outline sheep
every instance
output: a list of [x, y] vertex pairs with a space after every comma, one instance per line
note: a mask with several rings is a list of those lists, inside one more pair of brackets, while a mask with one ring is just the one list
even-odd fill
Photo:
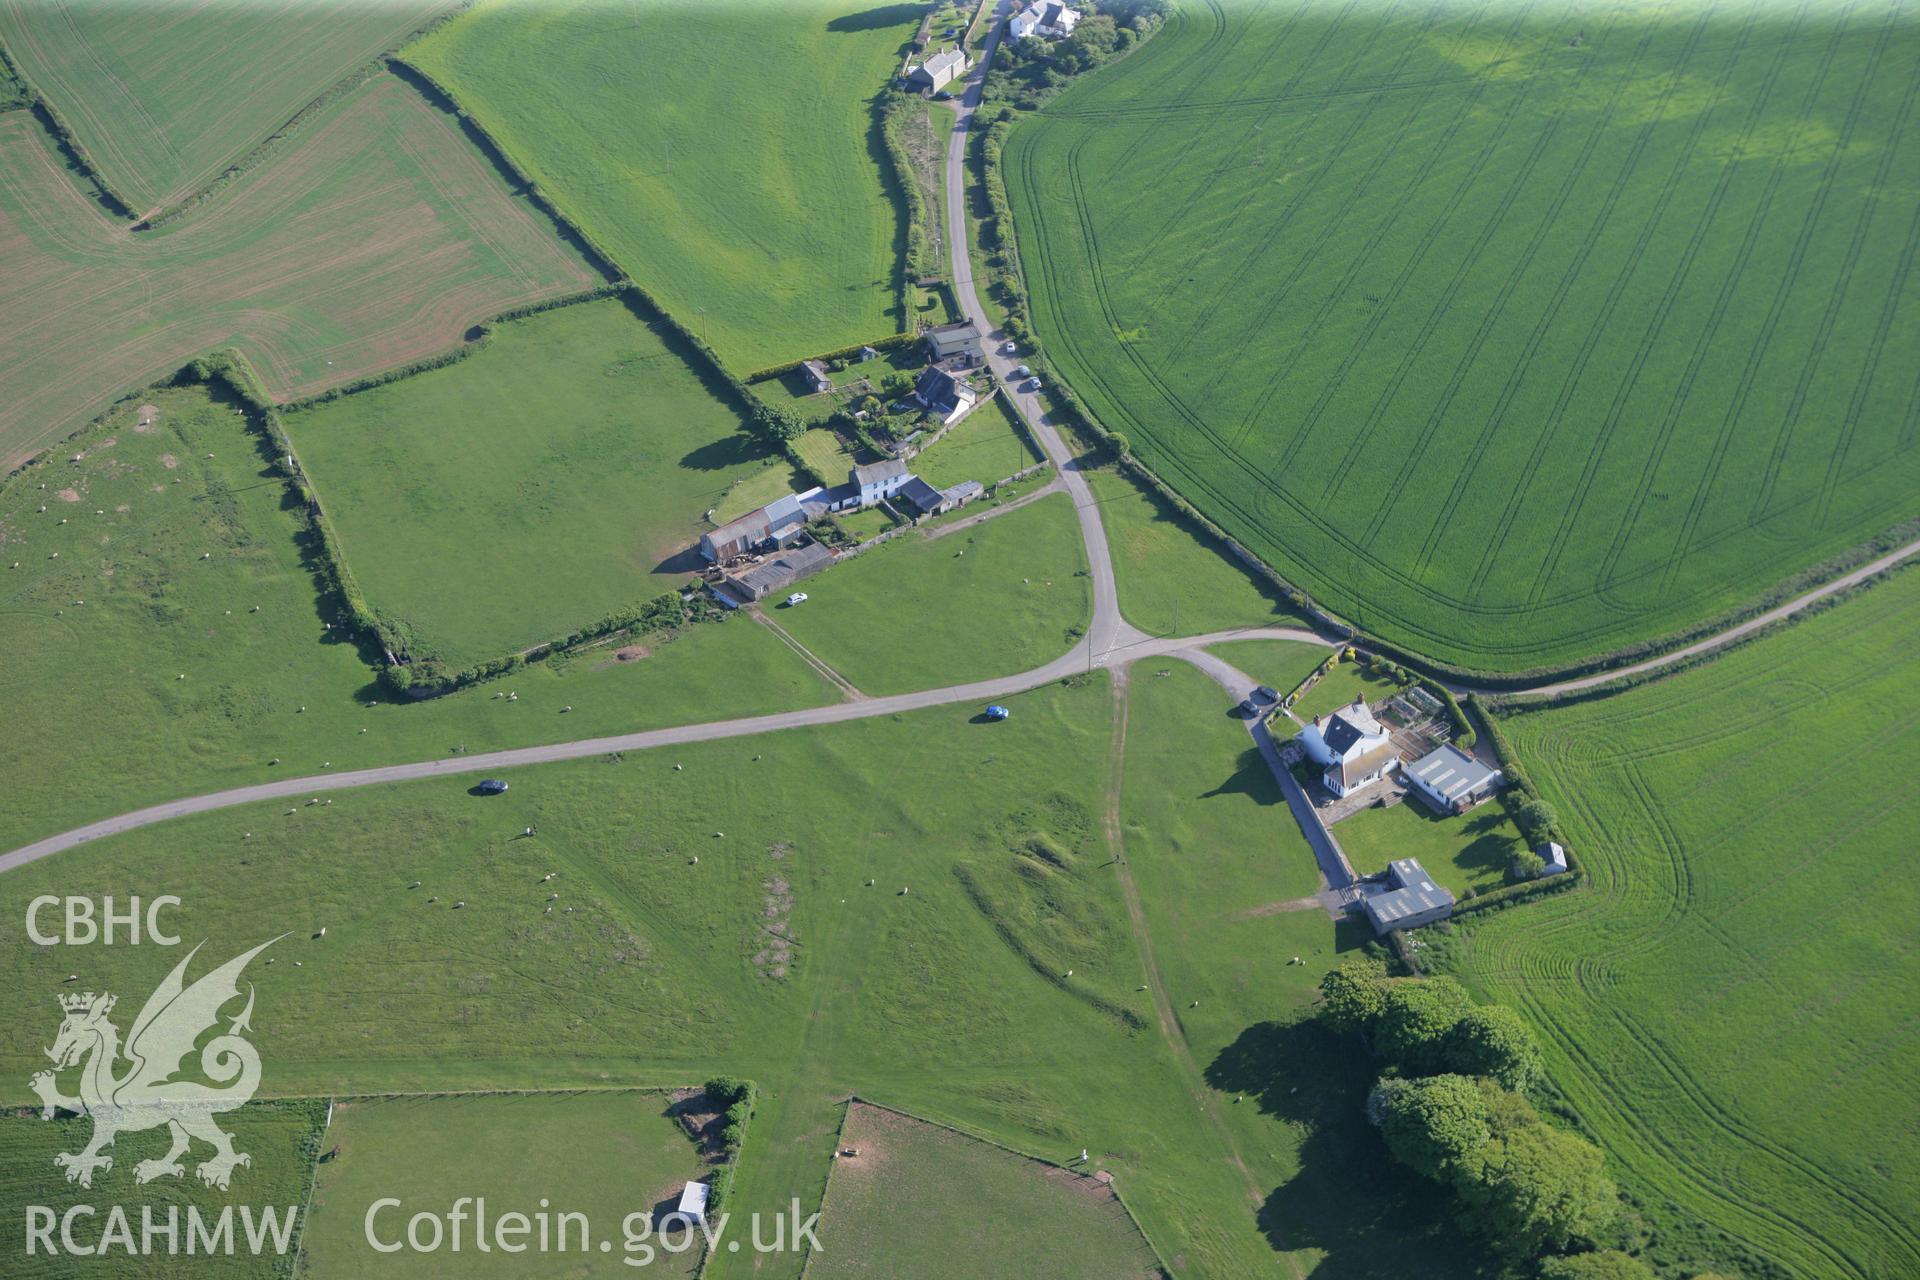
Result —
[[570, 713], [573, 709], [570, 704], [564, 706], [560, 709], [562, 713]]
[[69, 974], [63, 982], [71, 983], [78, 980], [78, 974]]
[[367, 728], [363, 727], [359, 731], [359, 735], [366, 735], [369, 731]]
[[551, 893], [548, 898], [547, 901], [551, 902], [557, 900], [560, 896], [556, 893]]
[[724, 838], [724, 832], [716, 831], [714, 834], [715, 838]]
[[419, 888], [423, 884], [418, 879], [409, 884], [408, 889], [410, 890]]
[[428, 904], [432, 904], [437, 903], [437, 895], [431, 896], [427, 899]]
[[697, 865], [699, 861], [698, 854], [691, 856], [691, 864]]
[[296, 959], [293, 963], [295, 967], [303, 967], [302, 962]]
[[903, 896], [908, 895], [910, 891], [909, 887], [904, 886], [899, 892], [899, 896]]
[[540, 882], [545, 883], [554, 878], [556, 873], [550, 872], [543, 876]]
[[455, 902], [452, 909], [456, 910], [464, 908], [465, 904], [463, 900]]
[[1073, 976], [1074, 971], [1070, 969], [1065, 972], [1064, 977], [1069, 978]]
[[315, 938], [324, 938], [327, 933], [327, 927], [322, 926], [318, 931]]

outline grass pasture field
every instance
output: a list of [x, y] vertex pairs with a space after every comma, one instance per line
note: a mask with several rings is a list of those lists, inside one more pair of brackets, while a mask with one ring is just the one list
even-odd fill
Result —
[[0, 40], [71, 127], [108, 184], [142, 216], [178, 202], [213, 181], [351, 71], [393, 47], [433, 18], [456, 8], [455, 0], [384, 0], [380, 3], [301, 5], [286, 2], [152, 5], [123, 0], [7, 0], [0, 4]]
[[1186, 2], [1138, 53], [1074, 85], [1013, 131], [1005, 162], [1037, 329], [1057, 370], [1147, 463], [1229, 532], [1336, 611], [1413, 651], [1479, 670], [1514, 671], [1561, 664], [1675, 632], [1724, 612], [1913, 515], [1920, 474], [1920, 295], [1911, 272], [1920, 238], [1919, 9], [1905, 0], [1854, 6], [1639, 4], [1284, 5]]
[[1460, 897], [1469, 889], [1484, 892], [1504, 886], [1511, 858], [1528, 846], [1503, 806], [1496, 801], [1481, 804], [1465, 814], [1439, 815], [1411, 793], [1400, 803], [1383, 809], [1365, 808], [1340, 820], [1332, 830], [1356, 872], [1365, 875], [1385, 870], [1391, 860], [1413, 856], [1441, 885]]
[[[342, 1155], [319, 1166], [309, 1226], [303, 1238], [306, 1276], [321, 1280], [337, 1277], [517, 1277], [554, 1270], [571, 1277], [696, 1274], [701, 1251], [697, 1232], [686, 1252], [629, 1250], [624, 1221], [634, 1213], [665, 1213], [686, 1183], [708, 1173], [698, 1148], [671, 1115], [672, 1098], [663, 1092], [610, 1090], [567, 1093], [484, 1094], [348, 1099], [338, 1103], [326, 1142]], [[520, 1212], [535, 1226], [521, 1241], [526, 1253], [476, 1250], [471, 1219], [460, 1250], [378, 1252], [366, 1242], [366, 1215], [379, 1199], [398, 1198], [403, 1204], [376, 1211], [373, 1227], [384, 1245], [404, 1240], [407, 1218], [422, 1210], [444, 1215], [460, 1196], [484, 1197], [489, 1222]], [[585, 1230], [568, 1224], [564, 1251], [535, 1252], [543, 1204], [554, 1243], [561, 1242], [559, 1213], [585, 1214]], [[612, 1241], [612, 1250], [599, 1252], [601, 1240]]]
[[887, 695], [1011, 674], [1043, 665], [1071, 647], [1091, 614], [1091, 592], [1084, 574], [1084, 551], [1068, 498], [1057, 494], [943, 538], [910, 533], [838, 565], [803, 584], [810, 600], [801, 606], [771, 610], [780, 625], [863, 692]]
[[286, 430], [341, 540], [348, 563], [374, 609], [406, 621], [425, 647], [456, 667], [527, 647], [683, 584], [699, 564], [689, 553], [708, 526], [702, 516], [765, 460], [735, 409], [701, 378], [670, 328], [641, 320], [621, 299], [604, 299], [562, 307], [496, 326], [490, 344], [464, 360], [285, 415]]
[[285, 484], [265, 468], [255, 437], [232, 405], [194, 386], [149, 390], [72, 445], [84, 458], [32, 467], [0, 485], [0, 694], [7, 722], [33, 726], [32, 733], [0, 735], [0, 767], [8, 797], [0, 807], [0, 849], [143, 804], [282, 776], [438, 757], [458, 745], [477, 751], [831, 702], [835, 691], [765, 629], [736, 620], [648, 636], [619, 654], [612, 645], [526, 666], [512, 677], [517, 701], [495, 700], [492, 684], [421, 702], [395, 703], [375, 682], [376, 654], [364, 654], [324, 626], [341, 618], [339, 602], [319, 596], [302, 511], [285, 507]]
[[1025, 1275], [1108, 1280], [1154, 1280], [1162, 1274], [1151, 1248], [1112, 1191], [1088, 1175], [1036, 1161], [945, 1128], [881, 1107], [852, 1101], [842, 1133], [842, 1144], [860, 1154], [835, 1161], [820, 1229], [821, 1248], [807, 1272], [821, 1280], [873, 1276], [959, 1280]]
[[1250, 625], [1286, 624], [1298, 621], [1282, 597], [1224, 550], [1205, 541], [1169, 504], [1122, 471], [1102, 468], [1088, 472], [1086, 477], [1099, 506], [1109, 540], [1121, 610], [1130, 622], [1152, 633], [1165, 635], [1198, 634]]
[[887, 171], [871, 103], [893, 73], [921, 15], [917, 6], [750, 0], [699, 6], [664, 0], [558, 6], [487, 1], [403, 52], [478, 119], [559, 207], [738, 373], [869, 341], [903, 329], [898, 303], [905, 217]]
[[[254, 1103], [220, 1116], [218, 1123], [250, 1162], [234, 1170], [226, 1192], [200, 1182], [194, 1170], [213, 1150], [197, 1142], [182, 1159], [185, 1175], [137, 1184], [134, 1169], [142, 1160], [163, 1158], [169, 1146], [166, 1130], [158, 1127], [120, 1134], [112, 1146], [113, 1168], [97, 1172], [91, 1189], [68, 1183], [54, 1163], [55, 1153], [81, 1151], [92, 1138], [94, 1120], [62, 1114], [50, 1122], [41, 1120], [38, 1106], [0, 1117], [0, 1197], [11, 1211], [0, 1217], [0, 1248], [6, 1251], [9, 1280], [63, 1280], [110, 1275], [119, 1280], [164, 1280], [188, 1270], [211, 1280], [244, 1280], [291, 1273], [279, 1261], [292, 1262], [300, 1236], [299, 1220], [312, 1182], [326, 1103], [305, 1099]], [[28, 1247], [26, 1207], [42, 1206], [61, 1216], [80, 1208], [73, 1221], [75, 1241], [85, 1248], [106, 1244], [112, 1208], [123, 1207], [129, 1216], [134, 1248], [114, 1246], [97, 1258]], [[201, 1251], [188, 1260], [167, 1254], [165, 1236], [158, 1236], [155, 1255], [138, 1255], [142, 1206], [149, 1206], [156, 1222], [165, 1225], [170, 1210], [177, 1212], [179, 1248], [185, 1253], [191, 1213], [198, 1213], [207, 1232], [217, 1231], [222, 1211], [231, 1211], [232, 1253]], [[51, 1045], [58, 1023], [58, 1012], [50, 1000], [30, 1031]], [[263, 1247], [257, 1255], [249, 1248], [248, 1221], [252, 1222]]]
[[[1015, 695], [1008, 724], [976, 726], [967, 706], [510, 771], [511, 792], [481, 799], [455, 778], [349, 791], [289, 815], [277, 803], [204, 814], [98, 841], [0, 876], [0, 918], [19, 919], [37, 894], [177, 894], [168, 924], [186, 940], [207, 939], [206, 962], [288, 932], [250, 971], [265, 1098], [519, 1089], [668, 1088], [722, 1071], [755, 1079], [761, 1091], [728, 1208], [736, 1220], [820, 1203], [846, 1097], [858, 1092], [1053, 1160], [1091, 1151], [1090, 1171], [1111, 1170], [1153, 1241], [1189, 1275], [1266, 1276], [1286, 1258], [1376, 1275], [1383, 1259], [1448, 1277], [1473, 1271], [1433, 1213], [1383, 1176], [1378, 1145], [1356, 1147], [1339, 1197], [1293, 1223], [1288, 1200], [1371, 1135], [1357, 1117], [1364, 1064], [1295, 1040], [1289, 1057], [1228, 1048], [1271, 1019], [1289, 1024], [1342, 943], [1323, 912], [1242, 920], [1236, 946], [1174, 931], [1200, 905], [1184, 887], [1194, 876], [1225, 877], [1248, 908], [1300, 892], [1313, 871], [1281, 807], [1238, 782], [1245, 732], [1222, 714], [1223, 694], [1197, 677], [1146, 682], [1166, 716], [1144, 716], [1125, 780], [1108, 768], [1115, 700], [1105, 674]], [[17, 928], [1, 935], [0, 1101], [22, 1104], [66, 973], [135, 1002], [178, 960], [167, 947], [34, 948]], [[1201, 1082], [1173, 1059], [1144, 995], [1140, 945], [1105, 845], [1103, 814], [1117, 782], [1125, 786], [1128, 862], [1162, 877], [1140, 890], [1176, 995], [1206, 994], [1191, 1014]], [[712, 1279], [794, 1277], [798, 1257], [715, 1254]], [[1195, 1107], [1209, 1097], [1251, 1162], [1251, 1188]], [[352, 1149], [328, 1178], [372, 1177]], [[558, 1143], [517, 1149], [529, 1166], [553, 1163]], [[786, 959], [777, 964], [768, 921], [785, 925]], [[397, 1155], [395, 1178], [427, 1171]], [[1314, 1126], [1344, 1115], [1344, 1139]], [[992, 892], [969, 894], [962, 868]]]
[[600, 281], [523, 197], [515, 196], [452, 120], [394, 77], [383, 73], [330, 106], [267, 162], [232, 181], [217, 199], [152, 232], [132, 233], [85, 196], [35, 117], [25, 112], [0, 114], [0, 246], [8, 267], [0, 276], [0, 471], [79, 427], [129, 390], [161, 378], [213, 347], [234, 346], [252, 362], [270, 393], [282, 399], [304, 396], [453, 348], [471, 326], [505, 310], [590, 287]]
[[1882, 1279], [1920, 1272], [1913, 1208], [1920, 1200], [1920, 1156], [1901, 1118], [1920, 1113], [1920, 1041], [1914, 1034], [1911, 993], [1920, 974], [1908, 924], [1920, 901], [1908, 868], [1920, 797], [1911, 782], [1920, 757], [1912, 636], [1920, 622], [1920, 573], [1908, 569], [1825, 612], [1689, 671], [1604, 699], [1502, 716], [1500, 724], [1565, 826], [1591, 887], [1457, 925], [1445, 962], [1485, 997], [1520, 1009], [1544, 1037], [1550, 1075], [1654, 1227], [1657, 1247], [1680, 1270]]
[[970, 479], [990, 487], [997, 481], [1045, 460], [1002, 396], [996, 394], [947, 431], [938, 441], [912, 458], [910, 467], [935, 488], [944, 489]]

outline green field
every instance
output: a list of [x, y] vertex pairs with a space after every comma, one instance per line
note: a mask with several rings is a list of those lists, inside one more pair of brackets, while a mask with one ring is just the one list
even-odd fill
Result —
[[[1261, 683], [1265, 683], [1284, 696], [1330, 655], [1331, 650], [1324, 645], [1272, 640], [1231, 641], [1214, 647], [1211, 651]], [[1277, 735], [1284, 726], [1280, 721], [1273, 726]]]
[[1202, 634], [1250, 625], [1295, 625], [1299, 621], [1276, 591], [1225, 551], [1206, 540], [1165, 501], [1121, 471], [1104, 469], [1089, 472], [1086, 477], [1100, 508], [1113, 560], [1120, 605], [1126, 620], [1156, 635]]
[[1455, 969], [1488, 998], [1522, 1009], [1545, 1039], [1550, 1074], [1655, 1229], [1667, 1261], [1748, 1275], [1892, 1278], [1920, 1272], [1914, 1208], [1920, 1201], [1920, 1154], [1903, 1119], [1920, 1113], [1920, 1041], [1914, 1036], [1912, 991], [1920, 976], [1910, 922], [1920, 902], [1909, 867], [1920, 798], [1912, 780], [1920, 759], [1912, 639], [1920, 622], [1920, 572], [1908, 570], [1829, 611], [1688, 672], [1606, 699], [1501, 718], [1500, 722], [1564, 825], [1592, 886], [1470, 924], [1448, 951]]
[[1861, 7], [1591, 4], [1404, 6], [1187, 1], [1139, 52], [1071, 87], [1012, 133], [1005, 162], [1037, 328], [1054, 367], [1147, 463], [1238, 539], [1339, 613], [1422, 654], [1503, 672], [1557, 664], [1670, 633], [1727, 610], [1914, 514], [1920, 478], [1920, 298], [1910, 274], [1920, 240], [1920, 76], [1920, 9], [1905, 1]]
[[[461, 778], [349, 791], [289, 816], [278, 803], [210, 813], [109, 838], [0, 876], [0, 917], [19, 920], [36, 894], [175, 893], [183, 900], [168, 923], [213, 958], [291, 930], [250, 972], [265, 1095], [319, 1096], [501, 1088], [670, 1087], [723, 1070], [755, 1079], [762, 1089], [729, 1208], [738, 1217], [820, 1202], [844, 1099], [855, 1091], [1056, 1159], [1090, 1149], [1090, 1171], [1111, 1170], [1157, 1246], [1196, 1277], [1273, 1275], [1278, 1248], [1366, 1274], [1390, 1257], [1444, 1276], [1470, 1270], [1450, 1236], [1393, 1171], [1357, 1117], [1365, 1064], [1330, 1041], [1302, 1040], [1280, 1076], [1243, 1051], [1270, 1018], [1290, 1022], [1339, 944], [1323, 912], [1246, 921], [1243, 946], [1177, 932], [1178, 912], [1254, 907], [1312, 884], [1304, 848], [1283, 809], [1236, 782], [1245, 732], [1219, 715], [1221, 694], [1201, 682], [1150, 681], [1164, 715], [1143, 715], [1125, 781], [1126, 849], [1177, 998], [1207, 997], [1187, 1018], [1209, 1087], [1174, 1062], [1139, 987], [1143, 965], [1102, 833], [1113, 731], [1109, 683], [1100, 675], [1015, 696], [1007, 725], [973, 726], [970, 706], [513, 771], [508, 795], [476, 799]], [[178, 958], [166, 947], [33, 948], [16, 928], [0, 936], [9, 1015], [0, 1021], [0, 1100], [17, 1104], [54, 1026], [50, 999], [67, 973], [136, 1001]], [[1194, 1088], [1223, 1113], [1252, 1170], [1254, 1198], [1202, 1118]], [[1196, 874], [1229, 877], [1241, 896], [1206, 908], [1185, 887]], [[717, 1255], [709, 1277], [793, 1275], [793, 1269]], [[792, 944], [783, 973], [769, 962], [769, 910]]]
[[667, 0], [553, 6], [489, 1], [405, 51], [407, 59], [439, 81], [493, 134], [554, 202], [689, 328], [702, 335], [737, 373], [861, 343], [898, 331], [903, 215], [885, 167], [871, 102], [893, 74], [921, 13], [913, 4], [865, 7], [812, 0], [751, 0], [701, 7]]
[[387, 0], [379, 4], [292, 5], [284, 3], [142, 4], [124, 0], [5, 0], [0, 5], [0, 41], [67, 121], [106, 180], [141, 215], [175, 204], [212, 181], [351, 71], [392, 48], [430, 19], [455, 7], [451, 0]]
[[506, 310], [592, 287], [600, 280], [560, 239], [552, 222], [509, 188], [450, 118], [392, 75], [379, 75], [322, 111], [270, 159], [223, 186], [219, 196], [155, 231], [131, 234], [92, 200], [33, 114], [0, 113], [0, 395], [0, 473], [70, 433], [119, 398], [215, 348], [234, 346], [253, 364], [268, 392], [280, 399], [307, 396], [453, 349], [470, 328]]
[[1002, 396], [995, 395], [946, 432], [938, 441], [913, 457], [909, 466], [935, 488], [944, 489], [970, 479], [987, 486], [1044, 460]]
[[807, 467], [815, 481], [827, 487], [846, 483], [855, 459], [836, 432], [826, 428], [813, 428], [804, 432], [792, 442], [794, 455]]
[[[1370, 706], [1395, 693], [1400, 686], [1385, 676], [1373, 672], [1355, 662], [1340, 661], [1300, 696], [1291, 709], [1296, 717], [1305, 720], [1336, 711], [1352, 703], [1356, 697], [1364, 698]], [[1283, 697], [1292, 690], [1279, 689]]]
[[1058, 657], [1072, 645], [1091, 614], [1091, 592], [1084, 574], [1085, 554], [1069, 501], [1057, 494], [968, 530], [937, 538], [911, 533], [838, 565], [804, 584], [811, 600], [798, 607], [773, 610], [780, 625], [865, 693], [885, 695], [1028, 671]]
[[[669, 1112], [670, 1096], [652, 1092], [605, 1091], [560, 1094], [423, 1096], [340, 1101], [325, 1140], [342, 1153], [319, 1167], [311, 1219], [303, 1239], [307, 1275], [317, 1280], [379, 1276], [451, 1278], [561, 1274], [574, 1277], [695, 1274], [700, 1253], [698, 1237], [686, 1252], [627, 1253], [623, 1221], [631, 1214], [653, 1212], [688, 1183], [707, 1174], [698, 1150]], [[383, 1245], [403, 1241], [408, 1217], [422, 1209], [442, 1216], [460, 1196], [484, 1197], [489, 1222], [516, 1211], [536, 1223], [544, 1203], [557, 1239], [559, 1213], [585, 1214], [588, 1250], [578, 1248], [583, 1232], [569, 1226], [566, 1252], [482, 1253], [475, 1246], [471, 1219], [460, 1250], [378, 1252], [366, 1242], [366, 1214], [380, 1198], [398, 1198], [403, 1204], [377, 1211], [373, 1229]], [[610, 1252], [597, 1252], [601, 1239], [613, 1242]], [[531, 1233], [518, 1242], [531, 1247], [539, 1237]]]
[[1366, 808], [1340, 820], [1332, 831], [1356, 872], [1365, 875], [1385, 870], [1390, 860], [1415, 857], [1436, 881], [1459, 897], [1468, 891], [1485, 892], [1505, 885], [1507, 868], [1514, 855], [1527, 849], [1524, 839], [1500, 803], [1485, 803], [1462, 815], [1436, 815], [1421, 799], [1409, 794], [1404, 801], [1384, 809]]
[[[33, 726], [31, 732], [1, 735], [0, 849], [144, 804], [283, 776], [444, 756], [456, 745], [478, 751], [832, 702], [834, 690], [764, 629], [739, 620], [649, 636], [621, 662], [609, 647], [527, 666], [511, 679], [517, 702], [496, 699], [497, 683], [418, 703], [395, 704], [374, 681], [379, 654], [361, 652], [325, 627], [343, 618], [339, 602], [318, 597], [300, 511], [284, 508], [284, 484], [264, 470], [256, 440], [231, 406], [196, 387], [147, 392], [71, 446], [86, 457], [26, 471], [0, 487], [0, 700], [7, 722]], [[155, 410], [143, 430], [141, 406]]]
[[859, 1155], [835, 1161], [820, 1231], [821, 1250], [807, 1268], [809, 1277], [888, 1277], [937, 1280], [994, 1279], [1018, 1275], [1105, 1280], [1153, 1280], [1162, 1274], [1149, 1245], [1111, 1192], [1091, 1178], [1022, 1157], [985, 1142], [889, 1110], [856, 1102], [850, 1104], [841, 1142]]
[[[245, 1280], [288, 1273], [274, 1263], [293, 1258], [300, 1237], [298, 1223], [311, 1183], [326, 1103], [297, 1100], [274, 1103], [257, 1102], [218, 1117], [217, 1126], [232, 1137], [234, 1150], [249, 1157], [249, 1164], [233, 1170], [227, 1191], [204, 1185], [194, 1171], [213, 1149], [197, 1141], [181, 1159], [186, 1174], [138, 1185], [134, 1174], [140, 1161], [163, 1158], [170, 1144], [164, 1127], [124, 1132], [112, 1144], [113, 1168], [96, 1172], [91, 1189], [67, 1183], [54, 1162], [55, 1154], [80, 1152], [92, 1138], [94, 1119], [64, 1115], [43, 1123], [38, 1106], [0, 1117], [0, 1198], [10, 1209], [0, 1217], [0, 1250], [5, 1250], [9, 1280], [62, 1280], [110, 1275], [117, 1280], [161, 1280], [181, 1274], [183, 1259], [166, 1255], [165, 1236], [157, 1236], [157, 1256], [139, 1256], [117, 1245], [102, 1257], [49, 1255], [38, 1246], [29, 1254], [25, 1206], [43, 1206], [61, 1217], [77, 1208], [73, 1235], [81, 1248], [104, 1244], [113, 1207], [126, 1208], [136, 1249], [141, 1238], [141, 1205], [150, 1206], [156, 1222], [165, 1224], [170, 1208], [178, 1213], [180, 1249], [185, 1250], [191, 1214], [198, 1213], [206, 1231], [215, 1231], [222, 1212], [230, 1209], [235, 1253], [199, 1253], [190, 1260], [192, 1274], [220, 1280]], [[267, 1213], [283, 1234], [285, 1250], [272, 1233], [262, 1233], [260, 1254], [250, 1251], [244, 1213], [251, 1213], [257, 1230]], [[33, 1013], [31, 1033], [51, 1045], [60, 1014], [51, 1001], [43, 1002], [50, 1016]], [[134, 1015], [123, 1010], [122, 1025]]]
[[707, 526], [702, 516], [762, 460], [736, 412], [693, 370], [683, 346], [664, 325], [643, 322], [619, 299], [564, 307], [498, 326], [489, 346], [461, 362], [330, 401], [285, 417], [286, 429], [343, 543], [346, 558], [373, 608], [406, 623], [425, 647], [457, 667], [524, 648], [685, 583], [699, 562], [690, 552]]

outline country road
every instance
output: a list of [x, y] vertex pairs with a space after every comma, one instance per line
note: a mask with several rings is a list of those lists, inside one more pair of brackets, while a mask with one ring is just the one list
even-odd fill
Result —
[[[1276, 639], [1332, 645], [1342, 637], [1291, 627], [1261, 626], [1189, 637], [1153, 637], [1124, 621], [1119, 607], [1112, 560], [1099, 509], [1079, 465], [1036, 395], [1012, 390], [1007, 378], [1019, 360], [998, 355], [999, 339], [988, 342], [988, 363], [1053, 463], [1075, 505], [1092, 585], [1093, 609], [1088, 631], [1073, 647], [1052, 662], [1020, 674], [884, 697], [867, 697], [816, 708], [263, 783], [169, 801], [58, 833], [0, 856], [0, 873], [99, 838], [185, 816], [272, 799], [287, 799], [371, 785], [476, 774], [619, 752], [747, 736], [969, 702], [985, 703], [1089, 670], [1121, 667], [1142, 658], [1179, 657], [1195, 662], [1230, 688], [1234, 676], [1197, 653], [1210, 645], [1240, 639]], [[1502, 690], [1506, 696], [1562, 694], [1661, 668], [1730, 644], [1920, 553], [1919, 539], [1765, 613], [1684, 647], [1634, 665], [1529, 688]], [[955, 294], [964, 314], [991, 337], [996, 331], [976, 295], [967, 244], [964, 147], [999, 34], [998, 18], [961, 100], [949, 146], [945, 193]]]

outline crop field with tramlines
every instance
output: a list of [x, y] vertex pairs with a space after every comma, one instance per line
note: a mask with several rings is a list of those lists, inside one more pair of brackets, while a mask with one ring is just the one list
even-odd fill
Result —
[[233, 166], [337, 82], [443, 12], [457, 8], [453, 0], [383, 0], [379, 3], [295, 4], [285, 0], [186, 5], [114, 4], [69, 0], [5, 0], [0, 5], [0, 41], [63, 118], [105, 181], [140, 216], [177, 204]]
[[1920, 10], [1906, 0], [1840, 4], [1256, 3], [1189, 0], [1143, 49], [1069, 89], [1012, 132], [1005, 163], [1036, 326], [1052, 362], [1098, 417], [1197, 506], [1337, 612], [1423, 654], [1482, 670], [1522, 670], [1578, 659], [1675, 632], [1729, 610], [1915, 514], [1920, 478], [1920, 285], [1911, 273], [1920, 236]]
[[[1496, 915], [1452, 940], [1450, 965], [1488, 997], [1524, 1011], [1546, 1038], [1551, 1080], [1608, 1153], [1670, 1262], [1688, 1260], [1749, 1276], [1779, 1274], [1883, 1280], [1920, 1273], [1920, 1157], [1910, 1122], [1920, 1111], [1920, 1054], [1911, 1007], [1920, 968], [1911, 933], [1920, 900], [1910, 862], [1920, 813], [1920, 735], [1912, 638], [1920, 624], [1920, 573], [1908, 570], [1821, 615], [1694, 670], [1602, 700], [1508, 716], [1503, 727], [1564, 823], [1591, 879], [1591, 888]], [[1747, 1243], [1753, 1257], [1724, 1256], [1729, 1238]]]
[[923, 12], [911, 3], [859, 9], [818, 0], [740, 0], [722, 5], [597, 0], [577, 6], [484, 3], [404, 51], [404, 58], [436, 80], [493, 135], [554, 203], [738, 373], [866, 342], [899, 330], [904, 218], [875, 140], [871, 101], [893, 74]]
[[151, 232], [132, 232], [88, 197], [33, 114], [0, 113], [0, 408], [0, 469], [9, 468], [127, 393], [215, 347], [234, 346], [252, 362], [270, 393], [283, 399], [315, 393], [456, 346], [469, 327], [509, 308], [589, 287], [600, 280], [525, 199], [516, 197], [450, 118], [392, 75], [380, 75], [332, 104], [266, 162], [224, 185], [218, 197]]

